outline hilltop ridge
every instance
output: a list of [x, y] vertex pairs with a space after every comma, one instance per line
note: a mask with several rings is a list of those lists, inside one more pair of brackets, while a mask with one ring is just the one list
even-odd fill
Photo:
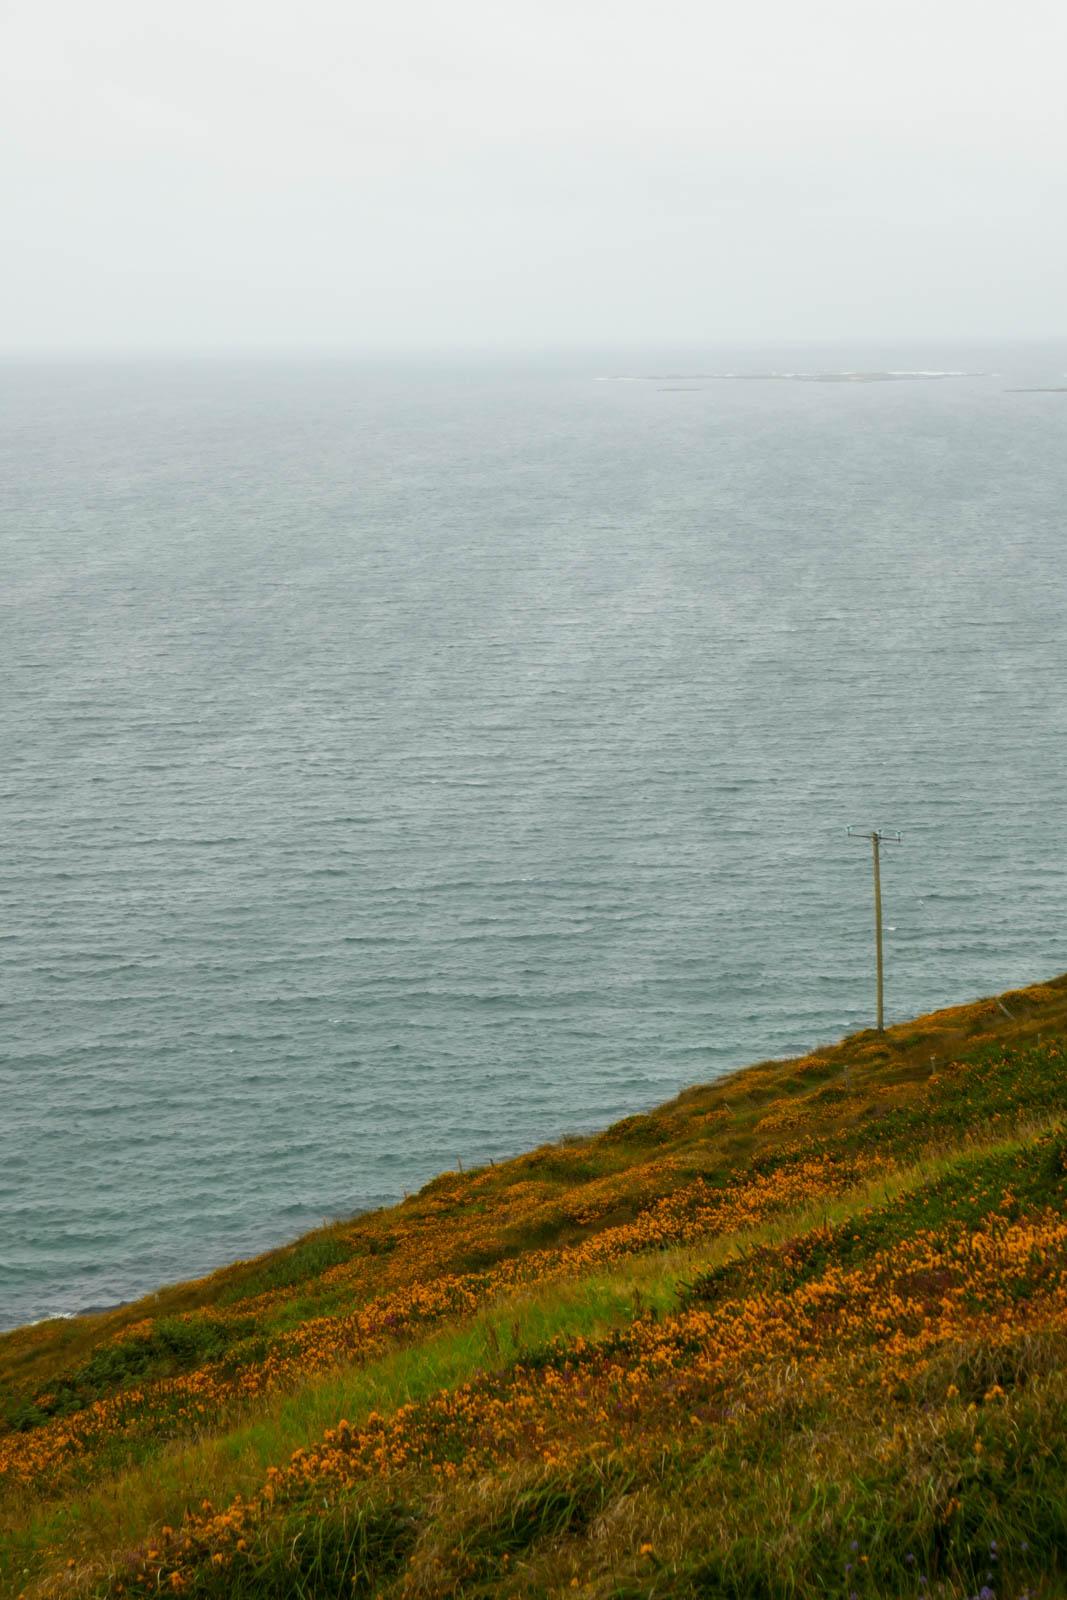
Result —
[[1064, 1594], [1067, 1561], [1067, 976], [727, 1075], [590, 1137], [563, 1140], [499, 1165], [443, 1174], [399, 1205], [323, 1228], [288, 1246], [96, 1317], [39, 1325], [0, 1337], [0, 1582], [11, 1595], [174, 1593], [221, 1596], [722, 1596]]

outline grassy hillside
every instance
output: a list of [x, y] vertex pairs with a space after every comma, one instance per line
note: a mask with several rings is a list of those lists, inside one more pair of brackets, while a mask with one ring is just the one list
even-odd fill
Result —
[[12, 1595], [358, 1596], [410, 1600], [447, 1596], [794, 1597], [1067, 1596], [1067, 977], [851, 1040], [798, 1060], [756, 1065], [588, 1139], [570, 1139], [498, 1166], [442, 1176], [401, 1205], [324, 1229], [288, 1247], [103, 1316], [43, 1325], [0, 1337], [0, 1591]]

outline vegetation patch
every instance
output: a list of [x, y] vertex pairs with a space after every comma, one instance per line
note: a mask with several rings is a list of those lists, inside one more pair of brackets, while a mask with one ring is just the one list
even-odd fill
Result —
[[797, 1062], [763, 1063], [585, 1140], [572, 1138], [500, 1166], [446, 1173], [402, 1205], [325, 1228], [292, 1246], [102, 1317], [15, 1331], [0, 1342], [0, 1592], [33, 1600], [167, 1593], [209, 1597], [539, 1597], [924, 1597], [1000, 1600], [1067, 1595], [1067, 979], [826, 1047]]

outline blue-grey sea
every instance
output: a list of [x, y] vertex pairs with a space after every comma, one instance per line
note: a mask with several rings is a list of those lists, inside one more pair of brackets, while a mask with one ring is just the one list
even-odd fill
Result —
[[738, 1064], [828, 1042], [873, 1020], [870, 851], [846, 839], [847, 824], [903, 829], [904, 844], [884, 851], [889, 1020], [1047, 977], [1067, 967], [1067, 393], [1013, 391], [1067, 387], [1067, 345], [624, 352], [559, 357], [9, 362], [0, 369], [0, 1326], [115, 1302], [280, 1242], [323, 1220], [394, 1200], [446, 1167], [484, 1162], [637, 1111]]

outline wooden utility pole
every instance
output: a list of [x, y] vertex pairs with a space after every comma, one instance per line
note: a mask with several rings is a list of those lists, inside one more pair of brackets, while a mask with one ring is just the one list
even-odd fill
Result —
[[847, 831], [850, 838], [869, 838], [872, 845], [875, 921], [876, 969], [876, 1003], [877, 1019], [876, 1026], [879, 1033], [884, 1032], [884, 973], [880, 859], [880, 847], [882, 842], [895, 843], [903, 842], [901, 833], [878, 830], [863, 831], [849, 826]]

